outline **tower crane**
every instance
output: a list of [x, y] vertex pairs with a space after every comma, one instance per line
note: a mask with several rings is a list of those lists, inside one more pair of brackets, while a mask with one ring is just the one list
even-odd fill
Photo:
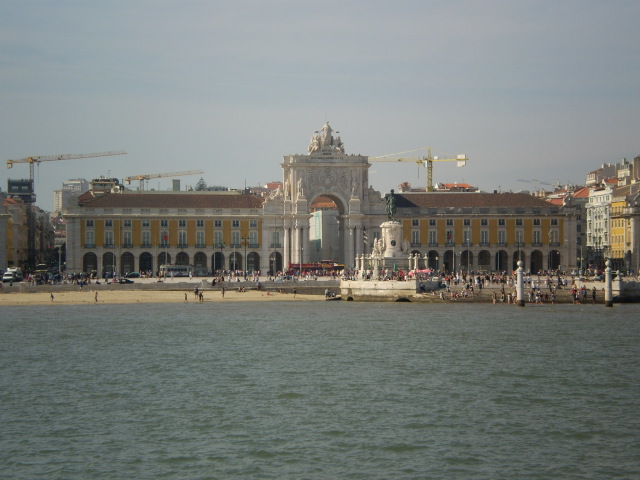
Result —
[[36, 248], [35, 216], [33, 206], [36, 200], [34, 180], [34, 165], [44, 162], [75, 159], [89, 158], [127, 154], [125, 151], [107, 151], [109, 152], [78, 154], [69, 154], [38, 156], [32, 156], [19, 159], [6, 160], [7, 168], [12, 168], [14, 164], [23, 163], [28, 163], [30, 168], [30, 196], [27, 203], [27, 255], [27, 267], [31, 270], [35, 268], [36, 262]]
[[34, 172], [34, 165], [38, 165], [42, 162], [56, 161], [61, 160], [78, 159], [100, 157], [126, 154], [126, 151], [108, 151], [108, 152], [81, 154], [66, 154], [42, 156], [32, 156], [14, 160], [7, 160], [7, 168], [12, 168], [14, 164], [23, 163], [28, 163], [30, 168], [30, 178], [29, 178], [32, 191], [31, 198], [31, 203], [35, 203]]
[[402, 156], [405, 154], [420, 151], [425, 149], [407, 151], [379, 156], [369, 157], [369, 162], [413, 162], [426, 167], [427, 171], [426, 192], [433, 192], [433, 183], [432, 179], [433, 167], [433, 162], [457, 161], [457, 167], [464, 167], [469, 158], [464, 154], [449, 157], [437, 156], [431, 156], [431, 150], [429, 147], [427, 157], [409, 156]]
[[554, 182], [554, 183], [543, 181], [536, 179], [519, 179], [516, 181], [524, 183], [531, 183], [540, 186], [541, 190], [545, 188], [542, 186], [551, 186], [555, 188], [563, 187], [562, 186], [563, 184], [559, 182]]
[[201, 170], [191, 170], [187, 171], [171, 172], [166, 173], [150, 174], [145, 174], [129, 176], [124, 178], [125, 183], [128, 185], [133, 181], [137, 180], [140, 181], [139, 190], [144, 192], [144, 184], [145, 180], [157, 178], [171, 177], [180, 176], [191, 175], [205, 173]]

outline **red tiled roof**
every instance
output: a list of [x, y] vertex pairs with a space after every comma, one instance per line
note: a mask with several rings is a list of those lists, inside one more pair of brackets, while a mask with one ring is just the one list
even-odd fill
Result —
[[588, 187], [582, 187], [574, 192], [573, 194], [574, 198], [588, 198], [589, 196], [589, 191], [590, 191]]
[[548, 208], [554, 205], [545, 200], [537, 198], [531, 195], [522, 193], [451, 193], [436, 192], [438, 193], [402, 193], [396, 194], [398, 208], [442, 208], [483, 207], [487, 208], [492, 207], [518, 207], [541, 208]]
[[318, 196], [314, 201], [310, 207], [312, 211], [313, 210], [321, 208], [326, 209], [337, 209], [335, 202], [331, 198], [324, 196]]
[[85, 202], [83, 206], [94, 208], [261, 208], [264, 200], [253, 195], [233, 194], [220, 194], [213, 193], [209, 194], [197, 193], [152, 193], [139, 192], [135, 193], [109, 193], [92, 198], [85, 193], [79, 199]]
[[24, 202], [22, 199], [18, 198], [7, 197], [3, 200], [3, 204], [5, 205], [9, 205], [24, 204]]
[[282, 182], [278, 181], [273, 181], [275, 182], [270, 182], [266, 184], [266, 188], [269, 190], [275, 190], [280, 187], [282, 187]]

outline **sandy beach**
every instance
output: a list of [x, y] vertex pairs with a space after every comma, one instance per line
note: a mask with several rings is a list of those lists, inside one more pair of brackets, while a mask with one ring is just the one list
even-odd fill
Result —
[[[50, 292], [35, 292], [1, 291], [0, 296], [0, 306], [66, 305], [99, 304], [169, 303], [185, 303], [185, 293], [189, 303], [199, 303], [192, 290], [167, 290], [161, 291], [139, 290], [128, 290], [124, 291], [112, 290], [96, 290], [89, 288], [85, 288], [81, 291], [69, 291], [53, 292], [53, 300]], [[222, 302], [239, 302], [248, 301], [252, 302], [265, 301], [324, 301], [324, 297], [320, 295], [315, 295], [284, 293], [257, 291], [253, 290], [244, 292], [226, 291], [223, 298], [220, 290], [210, 291], [205, 290], [203, 294], [203, 303]]]

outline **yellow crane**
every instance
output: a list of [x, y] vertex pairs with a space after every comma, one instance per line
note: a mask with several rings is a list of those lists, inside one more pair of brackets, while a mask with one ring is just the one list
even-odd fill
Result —
[[427, 171], [426, 192], [433, 192], [433, 183], [432, 179], [433, 167], [433, 162], [457, 161], [457, 167], [463, 167], [469, 159], [466, 155], [462, 154], [454, 156], [431, 156], [431, 148], [427, 148], [428, 152], [426, 157], [410, 156], [403, 156], [406, 154], [423, 150], [425, 149], [407, 151], [379, 156], [369, 157], [369, 162], [413, 162], [426, 167]]
[[190, 170], [188, 171], [170, 172], [166, 173], [150, 174], [145, 174], [129, 176], [124, 178], [125, 183], [128, 185], [133, 181], [137, 180], [140, 181], [139, 190], [144, 192], [144, 184], [145, 180], [157, 178], [172, 177], [190, 175], [205, 173], [201, 170]]
[[109, 151], [107, 152], [80, 154], [68, 154], [39, 156], [33, 156], [12, 160], [6, 160], [7, 168], [12, 168], [14, 164], [24, 163], [28, 163], [30, 168], [30, 182], [32, 191], [31, 202], [35, 203], [34, 169], [34, 165], [44, 162], [64, 160], [89, 158], [110, 156], [127, 154], [125, 151]]

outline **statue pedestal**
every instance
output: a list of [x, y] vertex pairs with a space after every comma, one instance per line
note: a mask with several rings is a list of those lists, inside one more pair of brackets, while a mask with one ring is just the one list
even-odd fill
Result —
[[383, 258], [395, 258], [406, 257], [406, 254], [403, 254], [402, 249], [402, 243], [403, 239], [401, 223], [396, 221], [388, 221], [381, 224], [382, 236], [384, 243], [385, 249], [383, 253]]

